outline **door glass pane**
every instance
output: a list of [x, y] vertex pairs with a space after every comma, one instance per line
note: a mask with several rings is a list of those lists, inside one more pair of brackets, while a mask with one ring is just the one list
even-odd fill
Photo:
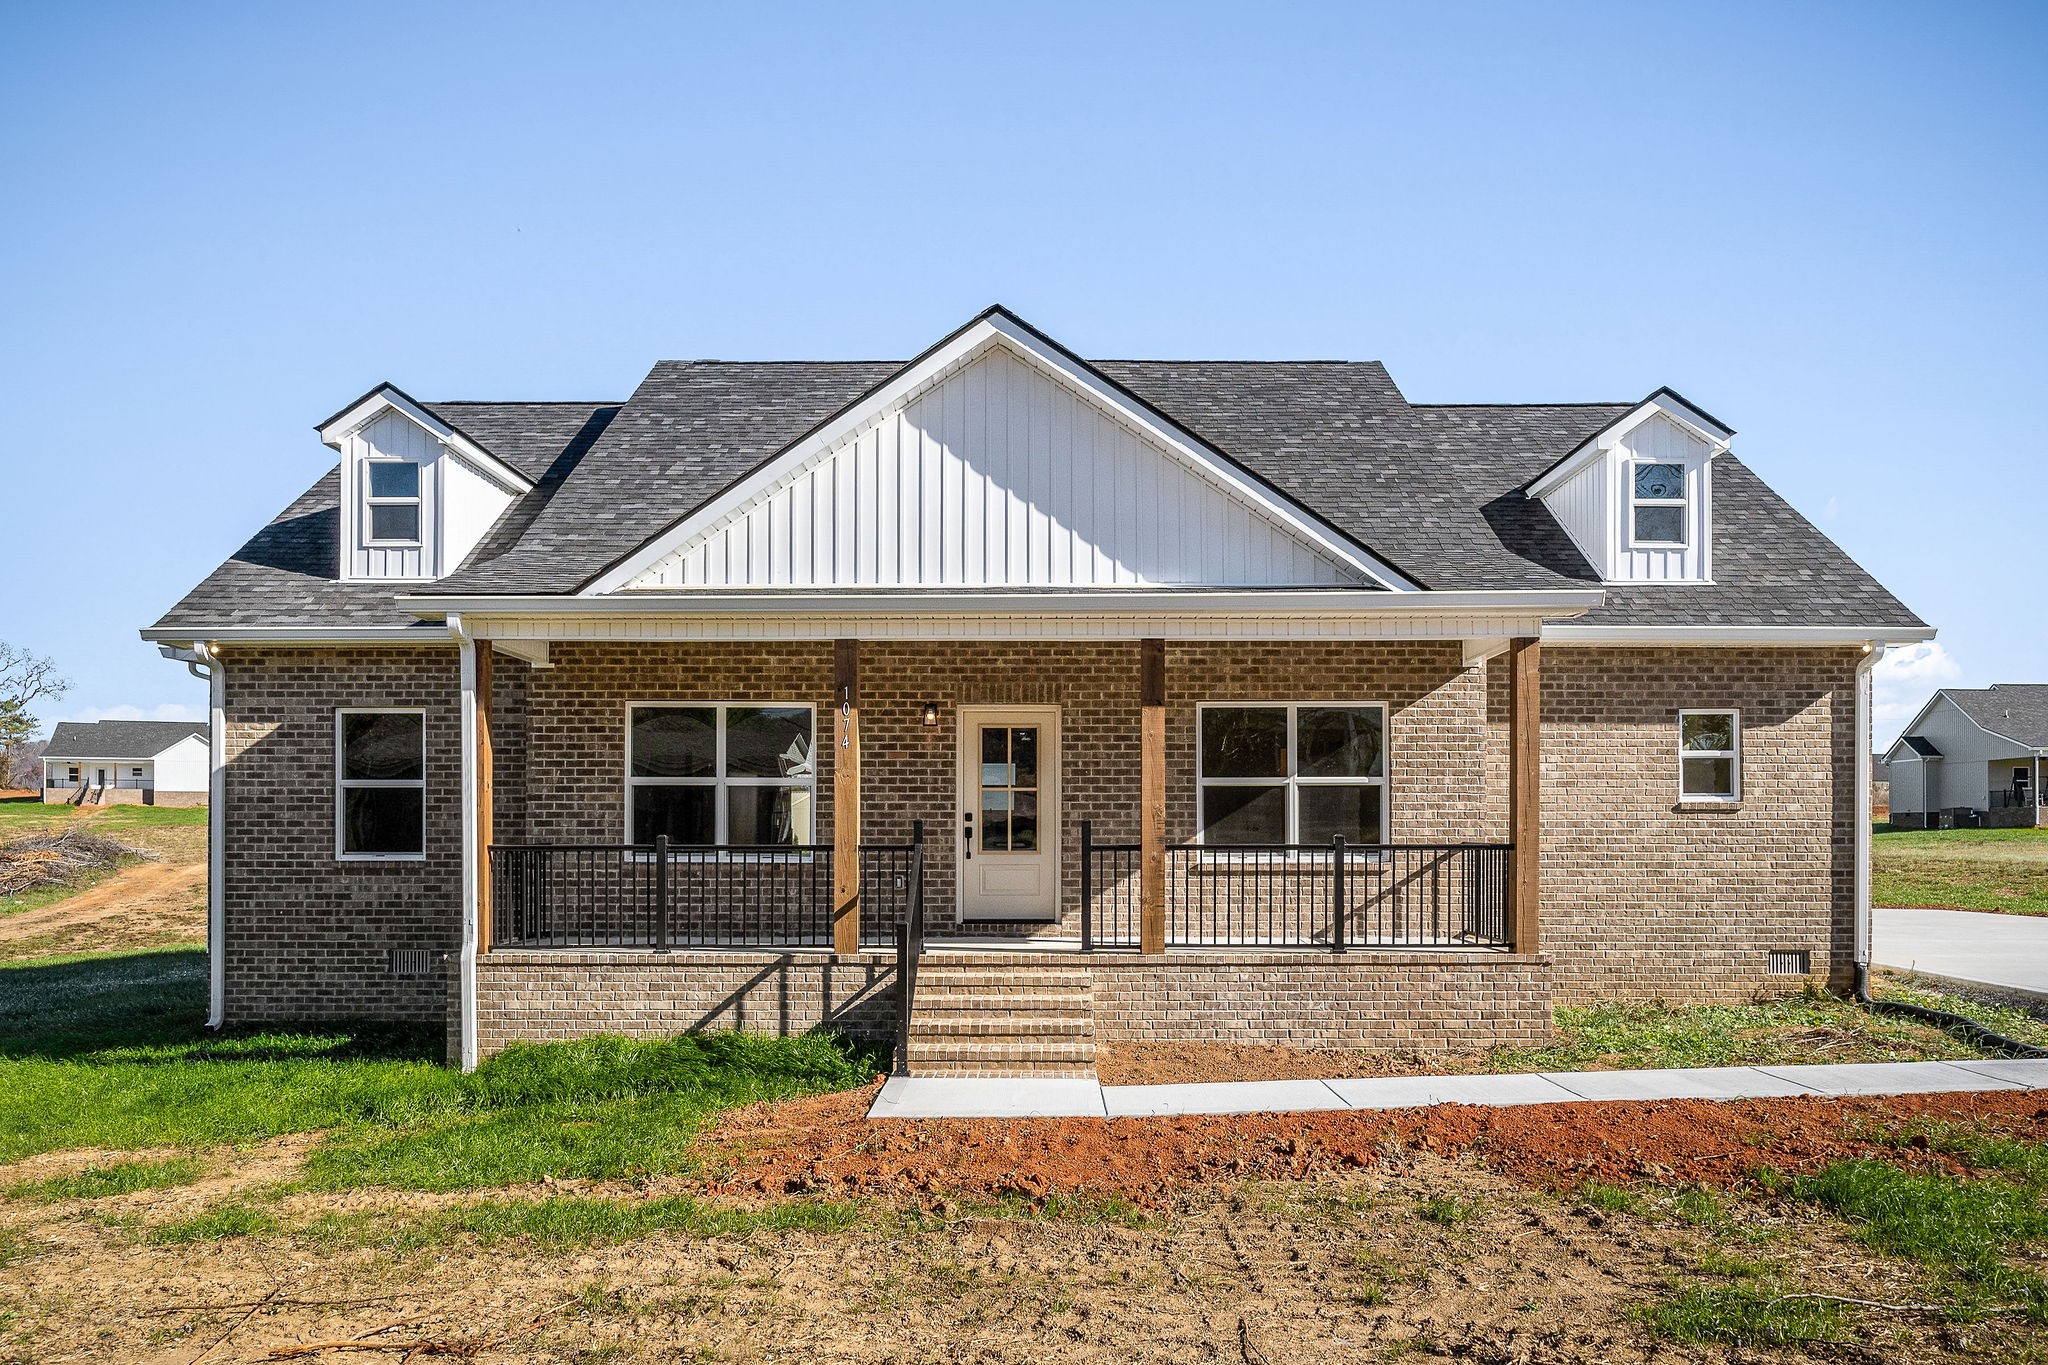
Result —
[[711, 786], [635, 785], [633, 791], [633, 843], [652, 844], [657, 836], [666, 835], [675, 845], [710, 846], [716, 843], [715, 804], [716, 788]]
[[343, 755], [343, 777], [348, 779], [407, 780], [423, 778], [423, 717], [418, 714], [394, 713], [355, 713], [342, 716]]
[[1286, 711], [1284, 707], [1215, 707], [1202, 710], [1202, 771], [1207, 777], [1281, 777], [1286, 775]]
[[1380, 842], [1382, 789], [1378, 785], [1338, 786], [1301, 786], [1298, 795], [1298, 833], [1301, 844], [1326, 843], [1339, 834], [1352, 843], [1376, 843]]
[[1677, 544], [1683, 541], [1683, 509], [1675, 506], [1640, 506], [1635, 509], [1635, 540], [1639, 542]]
[[1728, 758], [1684, 758], [1682, 762], [1682, 790], [1686, 795], [1733, 796], [1733, 761]]
[[1008, 752], [1009, 731], [1006, 727], [982, 727], [980, 734], [981, 762], [980, 783], [985, 786], [1006, 786], [1010, 784], [1011, 770]]
[[728, 788], [728, 843], [735, 845], [775, 845], [808, 844], [812, 842], [810, 792], [798, 788], [733, 786]]
[[1681, 721], [1681, 747], [1686, 750], [1730, 752], [1735, 748], [1733, 716], [1723, 712], [1682, 716]]
[[788, 777], [811, 776], [813, 769], [812, 713], [806, 708], [730, 707], [726, 714], [726, 772], [731, 776]]
[[1038, 732], [1036, 727], [1019, 727], [1011, 730], [1011, 757], [1013, 772], [1011, 784], [1019, 787], [1034, 788], [1038, 785], [1037, 770]]
[[1035, 793], [1026, 791], [1013, 792], [1009, 827], [1011, 851], [1034, 851], [1037, 847], [1037, 797]]
[[648, 777], [706, 777], [715, 775], [716, 751], [716, 712], [714, 708], [635, 708], [631, 718], [632, 776]]
[[350, 788], [344, 792], [344, 853], [416, 854], [423, 851], [423, 791], [415, 787], [399, 788]]
[[1381, 711], [1376, 707], [1301, 707], [1297, 716], [1297, 772], [1305, 776], [1350, 777], [1381, 776], [1383, 763]]
[[1285, 842], [1285, 787], [1241, 787], [1205, 786], [1202, 792], [1201, 827], [1205, 843], [1216, 845], [1271, 843]]
[[1010, 848], [1009, 833], [1010, 792], [1002, 789], [984, 789], [981, 799], [980, 822], [980, 848], [984, 851], [1006, 851]]
[[416, 503], [375, 504], [370, 507], [370, 537], [371, 541], [415, 542], [419, 540], [420, 510]]

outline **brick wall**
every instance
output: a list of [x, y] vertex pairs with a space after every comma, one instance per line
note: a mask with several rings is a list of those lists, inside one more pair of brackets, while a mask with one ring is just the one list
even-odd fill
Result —
[[[223, 649], [227, 688], [226, 853], [224, 873], [226, 1018], [231, 1024], [262, 1020], [368, 1018], [437, 1022], [446, 1013], [441, 976], [395, 978], [388, 970], [388, 947], [454, 950], [459, 946], [461, 877], [459, 659], [454, 648], [391, 647], [334, 649]], [[426, 860], [413, 862], [342, 862], [335, 859], [335, 709], [359, 706], [422, 707], [426, 709]]]
[[[1806, 950], [1816, 977], [1844, 986], [1853, 954], [1854, 650], [1550, 648], [1543, 656], [1543, 949], [1554, 960], [1558, 1003], [1588, 1003], [1608, 998], [1741, 1001], [1760, 991], [1799, 989], [1806, 981], [1764, 974], [1770, 949]], [[1735, 707], [1741, 710], [1742, 800], [1738, 805], [1687, 805], [1678, 799], [1677, 711], [1696, 707]], [[1505, 678], [1495, 678], [1496, 724], [1505, 731]]]

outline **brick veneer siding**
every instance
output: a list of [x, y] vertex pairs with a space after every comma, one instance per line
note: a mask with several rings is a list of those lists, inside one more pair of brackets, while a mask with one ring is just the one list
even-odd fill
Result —
[[[1854, 649], [1632, 649], [1548, 647], [1543, 656], [1543, 949], [1554, 962], [1556, 998], [1563, 1005], [1621, 998], [1727, 1002], [1804, 986], [1805, 978], [1767, 976], [1766, 955], [1770, 949], [1806, 950], [1816, 979], [1845, 986], [1853, 954], [1854, 761]], [[1677, 712], [1700, 707], [1735, 707], [1741, 711], [1742, 800], [1738, 805], [1682, 804], [1678, 792]], [[1505, 727], [1505, 684], [1496, 687], [1499, 723]]]
[[[330, 649], [222, 649], [226, 672], [225, 1014], [229, 1024], [263, 1020], [365, 1018], [439, 1022], [446, 1014], [442, 976], [399, 977], [389, 973], [388, 948], [456, 949], [460, 943], [461, 833], [461, 762], [459, 656], [453, 648], [414, 647]], [[335, 859], [335, 709], [360, 706], [423, 707], [426, 712], [426, 859], [402, 862], [346, 862]]]

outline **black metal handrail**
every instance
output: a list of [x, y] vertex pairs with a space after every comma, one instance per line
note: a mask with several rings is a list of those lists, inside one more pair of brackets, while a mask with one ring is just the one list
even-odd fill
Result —
[[2039, 805], [2048, 805], [2048, 789], [2038, 794], [2025, 787], [2016, 787], [1989, 790], [1989, 809], [2025, 808]]
[[893, 1070], [899, 1075], [907, 1075], [910, 1063], [910, 1036], [919, 967], [924, 950], [923, 851], [923, 821], [914, 822], [914, 839], [910, 854], [909, 883], [905, 915], [896, 932], [898, 999], [897, 1036]]
[[[1165, 943], [1170, 946], [1314, 947], [1340, 953], [1352, 948], [1511, 947], [1509, 844], [1352, 844], [1340, 837], [1320, 844], [1180, 845], [1165, 849]], [[1082, 948], [1136, 946], [1141, 939], [1140, 844], [1097, 844], [1086, 821], [1081, 830]]]
[[[835, 852], [833, 845], [677, 846], [660, 837], [652, 844], [492, 845], [492, 947], [738, 948], [831, 947]], [[860, 845], [860, 878], [864, 942], [886, 943], [904, 914], [910, 887], [914, 845]]]

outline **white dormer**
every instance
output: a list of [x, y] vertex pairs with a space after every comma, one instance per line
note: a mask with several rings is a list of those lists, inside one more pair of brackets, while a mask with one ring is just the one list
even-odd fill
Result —
[[1536, 480], [1528, 492], [1543, 500], [1605, 582], [1703, 583], [1712, 581], [1712, 461], [1727, 450], [1734, 431], [1668, 389], [1662, 389], [1607, 426]]
[[341, 455], [340, 542], [339, 576], [345, 580], [427, 581], [456, 569], [515, 498], [531, 489], [532, 482], [392, 385], [381, 385], [318, 427], [322, 441]]

